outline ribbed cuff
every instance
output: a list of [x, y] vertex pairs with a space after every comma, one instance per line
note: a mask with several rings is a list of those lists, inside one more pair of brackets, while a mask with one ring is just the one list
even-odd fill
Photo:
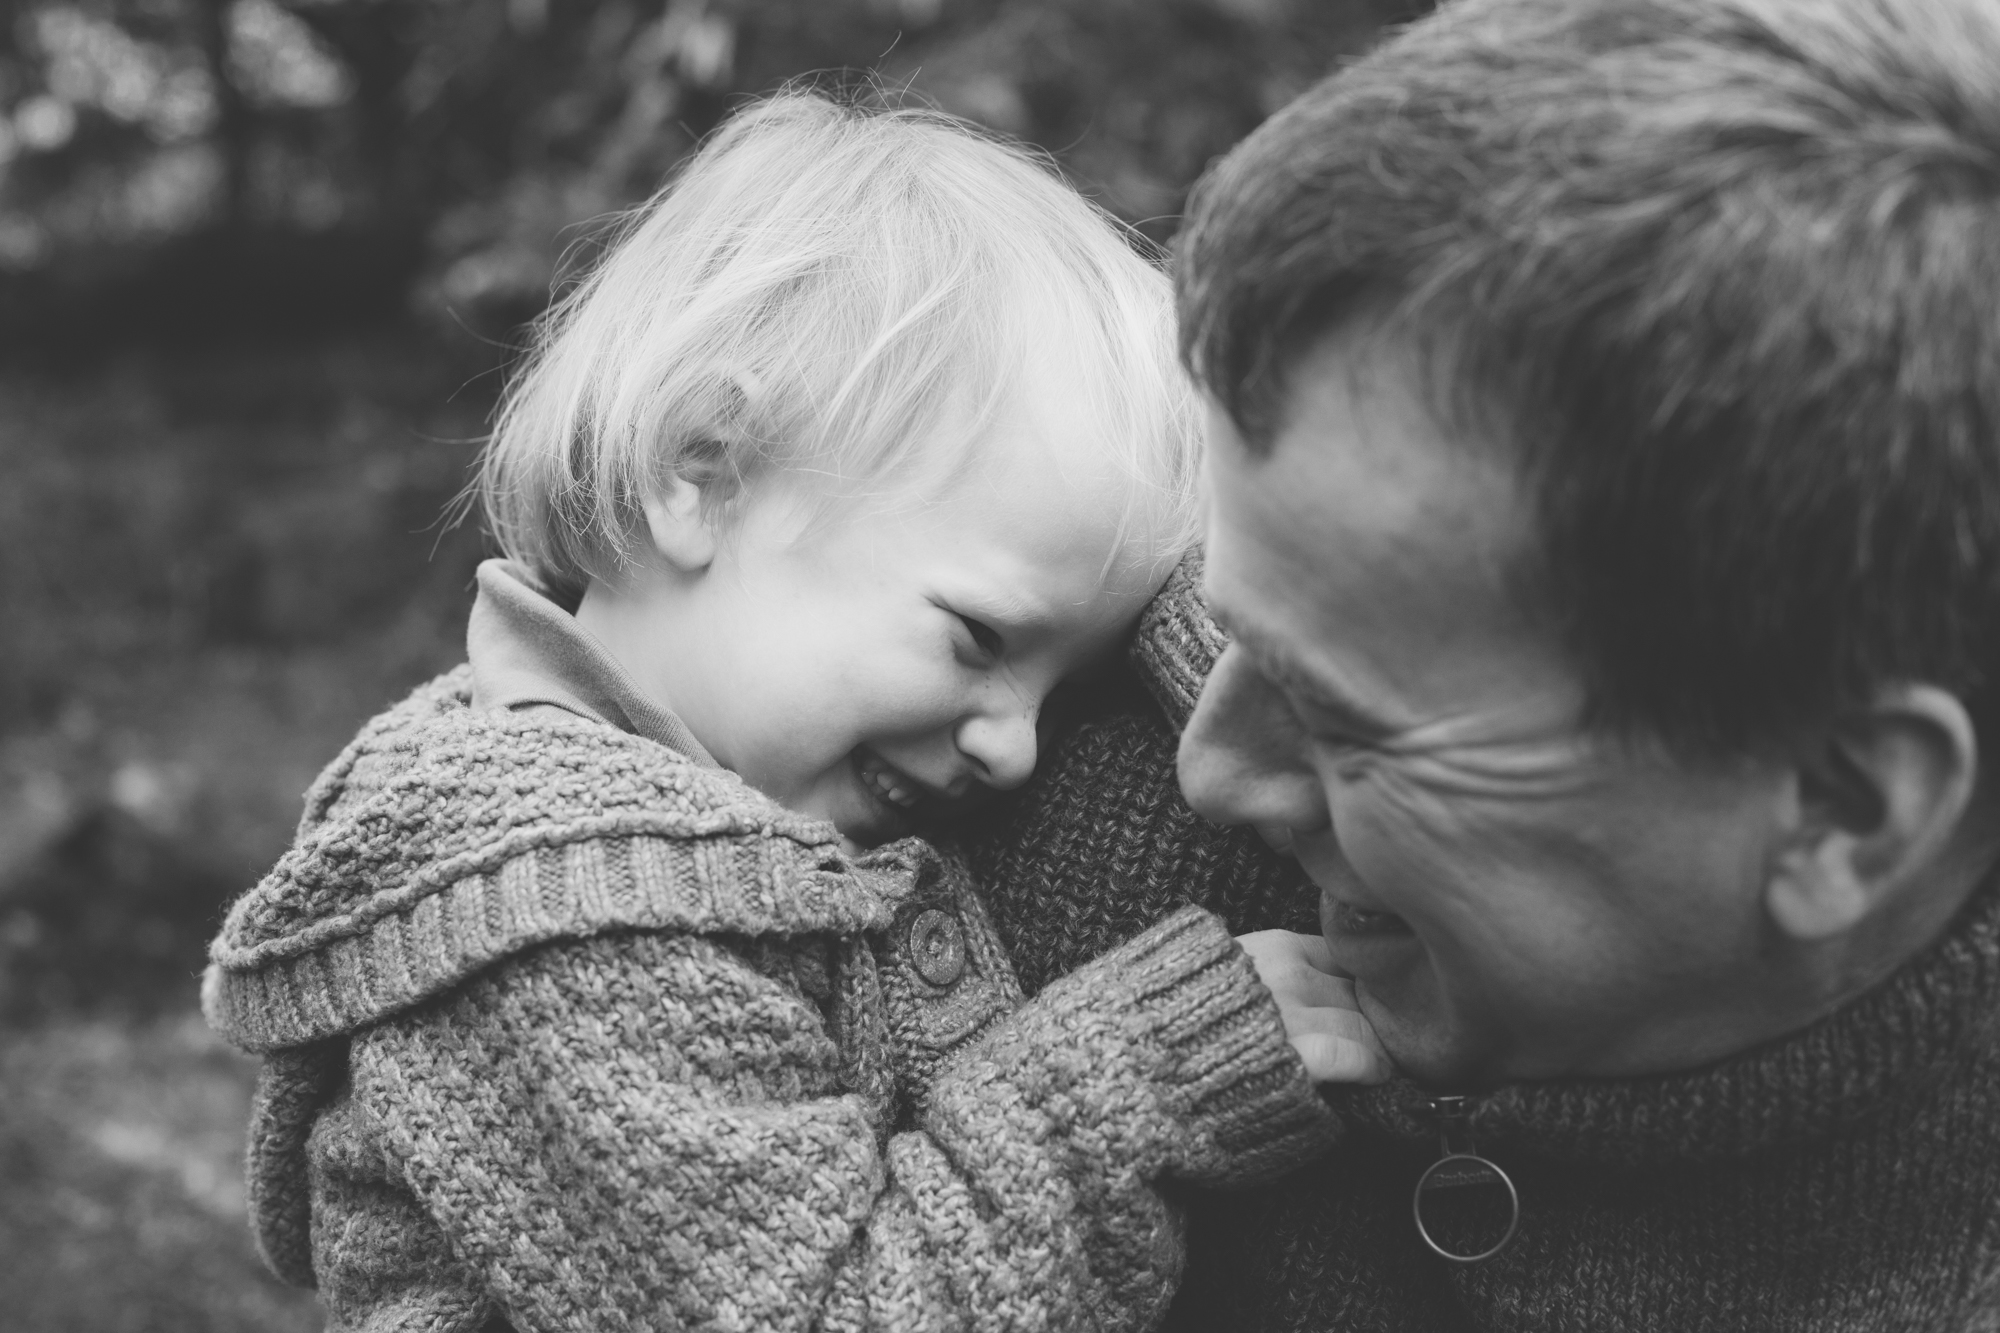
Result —
[[1199, 592], [1204, 555], [1198, 548], [1185, 555], [1158, 594], [1149, 602], [1131, 648], [1131, 659], [1143, 681], [1176, 730], [1184, 726], [1192, 712], [1206, 678], [1229, 640], [1209, 615]]
[[1217, 916], [1187, 907], [1099, 961], [1130, 988], [1137, 1016], [1170, 1057], [1169, 1094], [1181, 1107], [1189, 1131], [1187, 1160], [1177, 1164], [1177, 1176], [1201, 1184], [1243, 1184], [1282, 1174], [1329, 1147], [1338, 1135], [1338, 1121], [1309, 1082], [1303, 1065], [1287, 1039], [1276, 1004], [1251, 962]]

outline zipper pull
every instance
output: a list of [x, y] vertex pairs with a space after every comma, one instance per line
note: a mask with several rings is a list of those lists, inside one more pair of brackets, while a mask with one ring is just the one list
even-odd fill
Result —
[[1471, 1103], [1464, 1095], [1440, 1095], [1430, 1099], [1430, 1109], [1439, 1129], [1441, 1156], [1420, 1175], [1413, 1197], [1413, 1215], [1420, 1237], [1431, 1250], [1450, 1262], [1470, 1265], [1494, 1258], [1512, 1242], [1520, 1220], [1519, 1195], [1510, 1177], [1496, 1164], [1475, 1153], [1470, 1135]]
[[[1461, 1155], [1471, 1152], [1469, 1136], [1470, 1112], [1469, 1100], [1465, 1095], [1437, 1095], [1429, 1100], [1433, 1117], [1439, 1127], [1441, 1153], [1446, 1156]], [[1463, 1148], [1454, 1145], [1464, 1143]]]

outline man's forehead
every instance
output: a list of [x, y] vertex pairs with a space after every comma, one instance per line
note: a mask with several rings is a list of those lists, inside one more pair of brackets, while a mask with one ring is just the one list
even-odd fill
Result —
[[1300, 359], [1290, 378], [1288, 408], [1267, 454], [1247, 450], [1223, 413], [1211, 412], [1211, 511], [1207, 583], [1213, 609], [1281, 673], [1307, 677], [1384, 715], [1421, 716], [1423, 694], [1438, 702], [1466, 675], [1439, 656], [1488, 653], [1538, 637], [1521, 609], [1513, 576], [1530, 536], [1528, 509], [1504, 452], [1452, 437], [1416, 397], [1421, 380], [1377, 352], [1331, 340]]
[[1427, 586], [1485, 577], [1520, 553], [1528, 535], [1526, 504], [1505, 452], [1454, 436], [1419, 399], [1420, 383], [1402, 362], [1382, 354], [1331, 341], [1301, 359], [1289, 377], [1284, 412], [1267, 451], [1251, 452], [1225, 413], [1210, 406], [1210, 476], [1219, 519], [1240, 518], [1269, 556], [1316, 570], [1323, 579], [1363, 573], [1372, 583], [1403, 578]]

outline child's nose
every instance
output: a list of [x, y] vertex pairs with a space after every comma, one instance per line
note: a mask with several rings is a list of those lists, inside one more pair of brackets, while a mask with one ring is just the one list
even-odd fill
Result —
[[959, 749], [978, 766], [980, 780], [998, 790], [1010, 790], [1023, 784], [1032, 773], [1037, 759], [1037, 742], [1034, 710], [1018, 707], [979, 712], [960, 723], [956, 739]]

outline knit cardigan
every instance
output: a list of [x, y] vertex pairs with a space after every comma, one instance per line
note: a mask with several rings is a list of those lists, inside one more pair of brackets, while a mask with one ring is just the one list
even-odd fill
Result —
[[[1459, 1137], [1511, 1174], [1520, 1191], [1520, 1228], [1510, 1248], [1483, 1264], [1454, 1266], [1424, 1247], [1411, 1215], [1418, 1175], [1440, 1156], [1440, 1118], [1426, 1093], [1405, 1080], [1331, 1093], [1345, 1125], [1339, 1146], [1305, 1170], [1262, 1189], [1195, 1199], [1187, 1274], [1167, 1326], [1190, 1333], [1366, 1333], [1702, 1331], [2000, 1331], [2000, 887], [1982, 887], [1942, 938], [1885, 983], [1810, 1028], [1702, 1069], [1642, 1079], [1524, 1083], [1468, 1098]], [[1030, 991], [1188, 901], [1211, 907], [1239, 931], [1275, 926], [1312, 930], [1317, 894], [1253, 839], [1196, 833], [1171, 784], [1175, 736], [1223, 639], [1202, 610], [1190, 565], [1148, 612], [1137, 655], [1166, 714], [1137, 705], [1105, 712], [1048, 756], [1022, 803], [971, 847], [996, 925]], [[1223, 854], [1235, 865], [1228, 876], [1183, 873]]]
[[252, 1220], [267, 1260], [285, 1278], [318, 1286], [334, 1329], [457, 1331], [503, 1322], [521, 1330], [1143, 1328], [1157, 1322], [1173, 1289], [1183, 1253], [1170, 1188], [1267, 1179], [1327, 1145], [1333, 1120], [1309, 1085], [1250, 962], [1209, 913], [1181, 911], [1026, 1003], [961, 863], [914, 840], [849, 859], [830, 825], [782, 810], [734, 777], [644, 738], [551, 709], [474, 709], [464, 668], [427, 686], [368, 726], [315, 784], [294, 850], [229, 913], [203, 986], [208, 1019], [229, 1040], [266, 1056], [250, 1135]]

